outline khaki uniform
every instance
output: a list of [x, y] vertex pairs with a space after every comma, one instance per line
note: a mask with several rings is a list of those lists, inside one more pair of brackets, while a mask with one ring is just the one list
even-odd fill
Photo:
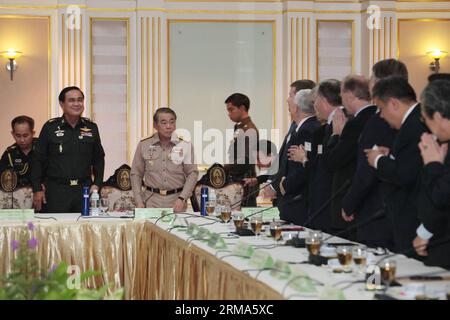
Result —
[[[226, 173], [231, 176], [233, 181], [240, 181], [245, 178], [256, 177], [256, 171], [255, 169], [256, 159], [254, 159], [253, 154], [257, 149], [257, 145], [259, 138], [259, 134], [257, 128], [249, 116], [234, 126], [234, 138], [228, 150], [228, 155], [229, 157], [228, 162], [230, 163], [224, 166]], [[246, 196], [249, 194], [256, 191], [258, 187], [244, 187], [244, 196], [245, 200], [243, 201], [242, 206], [247, 207], [252, 207], [256, 206], [256, 200], [257, 194]]]
[[[178, 197], [182, 197], [186, 200], [191, 196], [198, 178], [198, 171], [197, 166], [194, 161], [194, 152], [192, 144], [181, 139], [174, 133], [168, 146], [162, 146], [159, 139], [158, 133], [155, 134], [143, 140], [138, 144], [133, 161], [130, 175], [133, 193], [136, 203], [144, 203], [146, 207], [161, 208], [172, 208]], [[160, 189], [158, 194], [147, 189], [142, 191], [142, 184], [147, 187]], [[165, 191], [182, 188], [182, 191], [168, 195], [164, 195]]]

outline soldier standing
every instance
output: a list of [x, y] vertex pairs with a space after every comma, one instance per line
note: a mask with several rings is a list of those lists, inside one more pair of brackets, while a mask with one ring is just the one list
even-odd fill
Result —
[[[255, 166], [256, 160], [253, 156], [257, 151], [257, 147], [259, 136], [257, 127], [252, 121], [248, 112], [250, 105], [250, 100], [246, 95], [239, 93], [234, 93], [225, 100], [229, 118], [236, 123], [234, 127], [234, 138], [229, 148], [228, 153], [229, 157], [228, 162], [224, 167], [227, 174], [231, 177], [233, 181], [242, 181], [246, 178], [252, 178], [256, 177], [256, 171]], [[256, 193], [257, 187], [245, 186], [244, 191], [242, 206], [247, 207], [256, 207]]]
[[[143, 140], [138, 144], [133, 161], [130, 174], [133, 193], [138, 208], [148, 207], [159, 208], [173, 208], [174, 212], [182, 212], [186, 210], [187, 206], [187, 199], [191, 196], [198, 178], [198, 171], [197, 166], [194, 162], [194, 153], [192, 144], [183, 140], [174, 133], [176, 126], [176, 114], [171, 108], [158, 108], [153, 116], [154, 126], [157, 132], [151, 136]], [[145, 189], [141, 188], [144, 183]]]
[[[99, 189], [103, 182], [104, 168], [104, 151], [101, 143], [99, 131], [97, 125], [88, 119], [81, 117], [84, 110], [84, 93], [77, 87], [67, 87], [60, 92], [59, 102], [63, 112], [62, 117], [53, 118], [46, 122], [41, 130], [38, 143], [33, 156], [31, 177], [34, 195], [33, 203], [36, 211], [53, 212], [81, 212], [82, 196], [82, 188], [89, 185], [91, 193], [94, 189]], [[41, 184], [46, 187], [43, 191]]]

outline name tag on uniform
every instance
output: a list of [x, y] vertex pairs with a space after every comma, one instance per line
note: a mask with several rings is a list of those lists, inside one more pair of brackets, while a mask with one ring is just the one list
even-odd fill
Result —
[[14, 162], [16, 163], [20, 163], [18, 164], [22, 163], [22, 159], [15, 159]]
[[305, 150], [308, 152], [312, 151], [312, 146], [310, 142], [305, 141]]
[[80, 131], [81, 137], [91, 137], [93, 136], [92, 132], [85, 132], [81, 131], [81, 133]]
[[323, 145], [318, 145], [317, 152], [319, 154], [323, 154]]

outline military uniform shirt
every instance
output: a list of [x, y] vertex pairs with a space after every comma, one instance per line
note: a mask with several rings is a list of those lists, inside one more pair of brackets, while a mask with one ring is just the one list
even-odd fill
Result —
[[16, 143], [8, 147], [3, 154], [0, 161], [0, 173], [7, 169], [13, 169], [17, 173], [18, 181], [18, 186], [23, 186], [31, 184], [30, 176], [31, 172], [31, 158], [34, 150], [36, 146], [38, 140], [37, 138], [33, 138], [31, 151], [26, 155]]
[[[192, 144], [181, 139], [174, 133], [168, 146], [161, 145], [158, 133], [156, 133], [150, 137], [141, 141], [137, 147], [131, 168], [130, 177], [135, 200], [142, 203], [148, 207], [172, 207], [175, 200], [180, 196], [186, 200], [191, 196], [198, 177], [198, 170], [194, 160], [194, 153]], [[180, 194], [164, 195], [152, 193], [148, 190], [142, 191], [142, 187], [143, 181], [145, 186], [164, 190], [183, 189]]]
[[105, 154], [101, 142], [99, 132], [97, 125], [86, 118], [81, 118], [73, 129], [62, 116], [50, 120], [45, 123], [40, 133], [39, 140], [33, 155], [32, 170], [32, 183], [34, 192], [41, 191], [41, 183], [50, 178], [68, 180], [83, 179], [91, 179], [92, 174], [94, 177], [94, 184], [98, 186], [102, 186], [105, 162], [104, 164], [104, 158]]

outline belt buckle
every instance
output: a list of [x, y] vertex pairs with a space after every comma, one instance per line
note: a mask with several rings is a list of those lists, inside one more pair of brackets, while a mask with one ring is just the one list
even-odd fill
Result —
[[74, 180], [70, 180], [70, 186], [77, 186], [78, 184], [78, 179]]
[[160, 194], [164, 196], [168, 195], [167, 194], [167, 190], [160, 189]]

